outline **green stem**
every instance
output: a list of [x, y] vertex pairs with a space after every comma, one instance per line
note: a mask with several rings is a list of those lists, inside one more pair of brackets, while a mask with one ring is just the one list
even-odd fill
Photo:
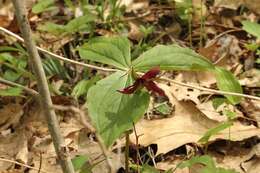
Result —
[[129, 140], [130, 142], [129, 137], [129, 132], [128, 130], [125, 134], [125, 141], [126, 139], [125, 144], [125, 173], [129, 173], [129, 142], [130, 144]]

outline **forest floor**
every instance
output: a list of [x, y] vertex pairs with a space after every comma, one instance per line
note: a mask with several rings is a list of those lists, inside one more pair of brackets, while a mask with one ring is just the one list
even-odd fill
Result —
[[[161, 75], [177, 82], [158, 82], [158, 86], [165, 92], [167, 99], [162, 99], [154, 94], [151, 98], [149, 106], [143, 118], [135, 124], [130, 136], [129, 159], [132, 172], [151, 173], [167, 172], [184, 173], [199, 173], [204, 169], [204, 173], [210, 173], [221, 167], [220, 173], [260, 173], [260, 100], [260, 23], [260, 0], [179, 0], [175, 2], [168, 0], [142, 0], [100, 1], [96, 0], [80, 1], [43, 0], [39, 1], [31, 0], [26, 2], [29, 20], [37, 46], [50, 52], [40, 53], [49, 84], [52, 100], [56, 107], [62, 135], [72, 157], [81, 156], [85, 157], [84, 167], [80, 168], [81, 172], [106, 173], [108, 170], [103, 153], [92, 129], [87, 128], [85, 122], [89, 122], [88, 111], [86, 110], [88, 89], [111, 72], [101, 69], [110, 69], [112, 66], [81, 59], [77, 50], [79, 46], [98, 36], [124, 36], [130, 39], [132, 58], [135, 59], [144, 52], [159, 44], [167, 45], [176, 44], [193, 50], [217, 66], [222, 67], [233, 73], [243, 89], [243, 94], [256, 97], [252, 98], [243, 97], [239, 103], [234, 105], [227, 102], [224, 96], [210, 91], [206, 88], [218, 90], [216, 78], [213, 73], [202, 71], [163, 71]], [[15, 173], [62, 172], [57, 160], [52, 141], [43, 112], [34, 97], [25, 91], [21, 91], [19, 87], [13, 87], [0, 80], [0, 173], [10, 172]], [[7, 0], [1, 0], [0, 8], [0, 77], [5, 80], [20, 84], [28, 88], [37, 90], [37, 83], [28, 61], [28, 54], [23, 44], [16, 36], [21, 36], [11, 1]], [[125, 154], [125, 138], [118, 139], [108, 151], [114, 168], [120, 173], [124, 172]], [[192, 164], [181, 169], [178, 165], [184, 161], [191, 160], [195, 156], [210, 156], [203, 161], [194, 160], [202, 164]], [[74, 61], [68, 62], [53, 58], [51, 52]], [[87, 68], [82, 65], [75, 65], [75, 61], [87, 63], [95, 68]], [[80, 20], [74, 20], [81, 16], [85, 16]], [[206, 89], [197, 90], [198, 86]], [[232, 124], [226, 128], [227, 122]], [[181, 85], [186, 83], [189, 87]], [[101, 67], [100, 71], [95, 66]], [[140, 167], [139, 171], [136, 166]]]

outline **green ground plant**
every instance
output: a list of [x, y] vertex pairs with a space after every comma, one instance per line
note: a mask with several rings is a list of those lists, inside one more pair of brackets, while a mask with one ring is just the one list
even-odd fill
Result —
[[187, 167], [190, 168], [196, 164], [199, 164], [204, 166], [200, 171], [200, 173], [238, 173], [237, 171], [229, 169], [226, 169], [219, 167], [216, 166], [215, 163], [211, 157], [207, 155], [203, 155], [205, 156], [196, 156], [187, 161], [184, 162], [178, 165], [177, 167], [182, 169]]
[[[93, 61], [113, 66], [118, 70], [116, 72], [97, 82], [98, 83], [90, 88], [87, 95], [87, 107], [91, 120], [97, 131], [100, 135], [106, 147], [110, 147], [116, 140], [133, 127], [133, 123], [136, 123], [146, 112], [150, 100], [151, 86], [147, 86], [145, 81], [141, 84], [137, 82], [146, 75], [153, 72], [154, 67], [158, 67], [162, 70], [174, 70], [197, 71], [209, 71], [215, 74], [218, 88], [224, 91], [242, 93], [242, 89], [238, 82], [231, 72], [226, 70], [223, 68], [214, 66], [211, 62], [190, 49], [181, 47], [175, 44], [173, 45], [158, 45], [145, 52], [133, 61], [131, 60], [130, 43], [128, 39], [124, 37], [98, 37], [91, 40], [78, 48], [79, 54], [82, 59]], [[230, 104], [238, 104], [242, 98], [236, 96], [225, 95]], [[146, 74], [141, 77], [137, 74], [141, 72], [146, 72]], [[158, 80], [155, 75], [147, 80]], [[213, 130], [208, 136], [212, 135], [217, 130]], [[141, 85], [143, 84], [148, 90], [144, 89]], [[159, 94], [158, 87], [156, 89]], [[224, 129], [222, 126], [220, 130]]]

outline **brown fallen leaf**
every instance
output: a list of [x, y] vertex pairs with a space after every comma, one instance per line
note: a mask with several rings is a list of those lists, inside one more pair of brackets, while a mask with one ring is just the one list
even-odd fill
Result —
[[243, 85], [247, 87], [260, 87], [260, 70], [256, 69], [253, 69], [249, 70], [245, 72], [241, 75], [241, 77], [239, 81], [241, 85]]
[[251, 160], [246, 162], [241, 165], [245, 171], [247, 173], [259, 173], [260, 167], [260, 158], [254, 158]]
[[228, 106], [226, 103], [224, 103], [221, 105], [215, 110], [215, 108], [213, 106], [212, 100], [210, 100], [196, 105], [196, 107], [210, 119], [220, 122], [223, 122], [228, 120], [228, 118], [225, 114], [224, 116], [224, 111], [227, 110], [234, 112], [236, 117], [243, 117], [242, 111], [241, 113], [235, 106], [229, 104]]
[[215, 0], [215, 6], [218, 6], [232, 9], [236, 10], [242, 5], [244, 5], [251, 10], [252, 10], [256, 13], [260, 14], [260, 5], [259, 0]]
[[[138, 135], [140, 135], [139, 140], [139, 144], [143, 146], [147, 146], [151, 144], [157, 144], [158, 148], [156, 155], [168, 152], [176, 148], [188, 143], [196, 143], [205, 133], [209, 129], [217, 126], [219, 124], [217, 122], [209, 119], [195, 107], [195, 105], [189, 102], [180, 102], [172, 95], [170, 87], [163, 85], [159, 86], [164, 89], [165, 92], [169, 98], [170, 102], [175, 105], [175, 110], [173, 113], [173, 117], [169, 118], [162, 119], [156, 120], [142, 120], [136, 124], [136, 130]], [[230, 134], [228, 129], [221, 132], [216, 135], [212, 136], [209, 141], [213, 141], [217, 139], [225, 139], [233, 141], [238, 141], [254, 136], [260, 136], [260, 129], [259, 129], [252, 125], [243, 125], [239, 122], [234, 122], [234, 125], [230, 129]], [[133, 143], [135, 143], [135, 135], [131, 133], [130, 138]], [[231, 136], [231, 139], [228, 137]]]
[[245, 100], [243, 101], [242, 101], [240, 105], [242, 106], [243, 110], [244, 114], [250, 118], [254, 119], [258, 124], [259, 127], [260, 123], [260, 101], [250, 100]]
[[[15, 131], [17, 132], [4, 136], [6, 137], [1, 136], [0, 139], [0, 157], [7, 159], [14, 160], [14, 158], [18, 159], [20, 162], [24, 162], [26, 165], [28, 162], [28, 155], [27, 144], [26, 144], [28, 139], [27, 132], [23, 129], [19, 130]], [[5, 162], [0, 162], [0, 171], [3, 171], [8, 169], [13, 168], [14, 164], [13, 163]]]
[[6, 130], [11, 126], [15, 127], [18, 123], [19, 124], [20, 119], [24, 113], [22, 105], [21, 105], [17, 103], [11, 103], [6, 105], [1, 109], [0, 110], [0, 118], [1, 116], [0, 123], [0, 132], [4, 130]]
[[[178, 101], [185, 101], [190, 100], [197, 104], [200, 103], [198, 96], [202, 94], [201, 91], [192, 89], [185, 87], [177, 85], [172, 85], [171, 88], [171, 92]], [[199, 85], [197, 83], [196, 76], [195, 78], [194, 74], [186, 72], [181, 72], [183, 73], [178, 74], [175, 79], [177, 81], [183, 82], [195, 85]]]
[[[32, 162], [35, 168], [40, 168], [45, 171], [47, 171], [51, 173], [55, 172], [56, 173], [62, 173], [62, 170], [58, 163], [56, 161], [56, 157], [50, 157], [49, 155], [45, 154], [40, 154], [32, 153], [33, 162]], [[36, 173], [40, 172], [37, 170], [31, 169], [30, 168], [29, 173]]]
[[139, 24], [138, 26], [135, 22], [131, 22], [131, 21], [127, 24], [129, 24], [130, 30], [128, 34], [128, 37], [133, 40], [140, 41], [144, 36], [144, 34], [140, 31]]

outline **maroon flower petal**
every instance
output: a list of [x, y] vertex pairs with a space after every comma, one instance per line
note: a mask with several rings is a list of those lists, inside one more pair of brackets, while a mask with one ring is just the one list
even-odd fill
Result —
[[156, 85], [152, 80], [160, 73], [160, 69], [159, 66], [158, 66], [151, 69], [142, 76], [135, 81], [134, 84], [127, 87], [121, 90], [116, 90], [119, 92], [125, 94], [131, 94], [133, 93], [141, 87], [145, 86], [149, 92], [150, 91], [159, 94], [161, 96], [166, 96], [163, 90]]
[[131, 94], [135, 92], [138, 88], [140, 85], [140, 80], [137, 79], [134, 83], [134, 84], [127, 87], [121, 90], [116, 90], [119, 92], [125, 94]]
[[161, 96], [167, 97], [166, 96], [163, 90], [156, 85], [153, 81], [148, 81], [144, 83], [144, 85], [147, 89], [149, 91], [159, 94]]
[[144, 74], [141, 78], [141, 79], [146, 80], [152, 79], [156, 77], [160, 72], [160, 68], [161, 67], [157, 66], [155, 67], [154, 67]]

